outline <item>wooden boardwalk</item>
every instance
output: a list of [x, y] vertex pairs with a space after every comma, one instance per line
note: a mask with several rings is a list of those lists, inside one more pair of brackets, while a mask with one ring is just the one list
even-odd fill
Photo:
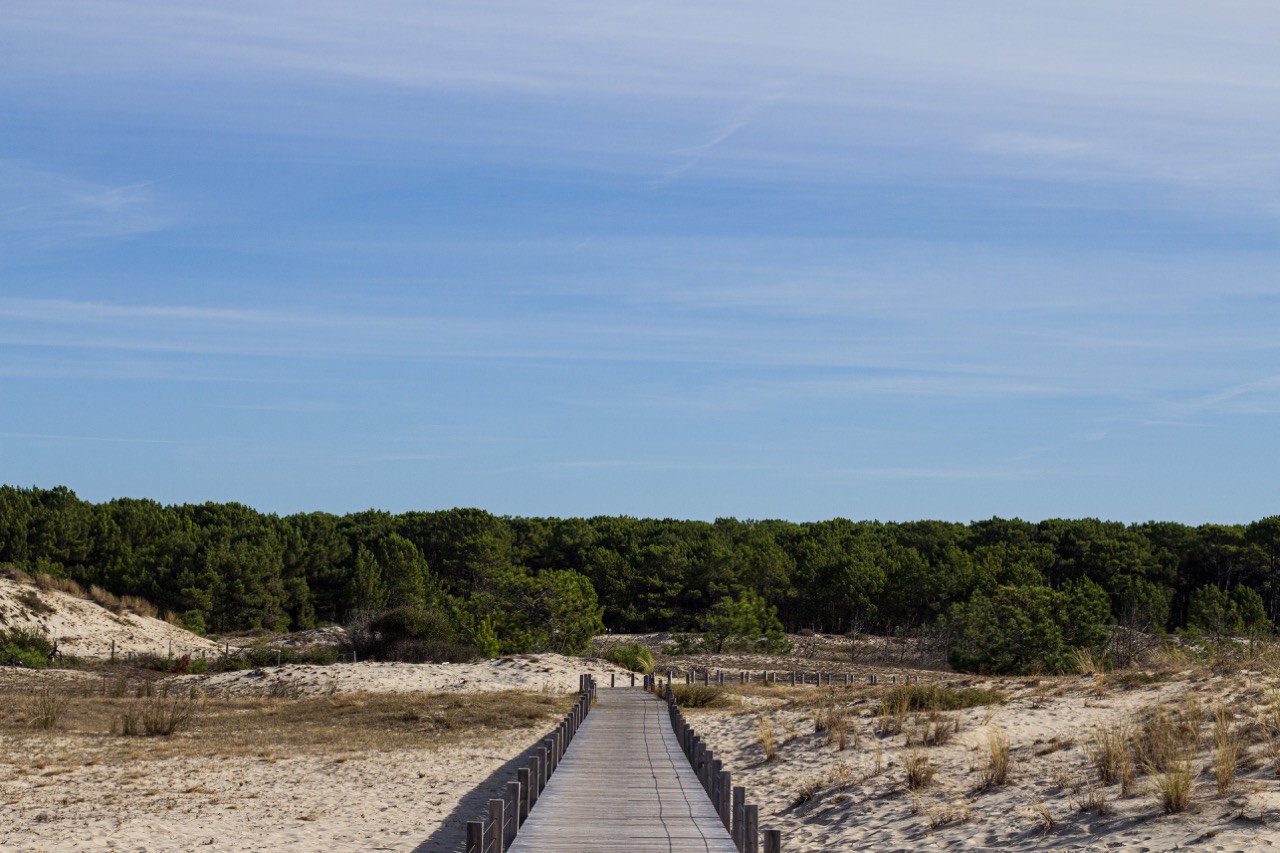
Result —
[[665, 703], [641, 689], [599, 689], [596, 706], [587, 717], [509, 849], [510, 853], [602, 853], [735, 853], [737, 849], [675, 739]]

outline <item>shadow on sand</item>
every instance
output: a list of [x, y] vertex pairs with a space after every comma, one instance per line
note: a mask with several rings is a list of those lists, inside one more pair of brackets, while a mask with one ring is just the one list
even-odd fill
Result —
[[528, 766], [529, 759], [543, 743], [544, 739], [550, 735], [551, 729], [539, 735], [521, 754], [502, 765], [472, 789], [463, 795], [455, 807], [441, 823], [438, 829], [414, 848], [412, 853], [463, 853], [466, 840], [466, 825], [468, 821], [488, 819], [488, 800], [505, 798], [507, 782], [516, 781], [518, 768]]

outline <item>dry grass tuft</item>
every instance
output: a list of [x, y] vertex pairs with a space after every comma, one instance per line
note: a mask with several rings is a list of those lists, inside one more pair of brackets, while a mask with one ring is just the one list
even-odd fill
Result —
[[1100, 782], [1104, 785], [1121, 783], [1126, 794], [1133, 781], [1133, 763], [1131, 758], [1130, 745], [1132, 738], [1131, 727], [1124, 723], [1114, 723], [1109, 726], [1097, 725], [1092, 732], [1090, 742], [1085, 746], [1090, 762], [1097, 773]]
[[42, 685], [40, 690], [32, 693], [29, 710], [30, 724], [34, 728], [46, 730], [51, 730], [57, 727], [71, 701], [70, 696], [54, 694], [47, 683]]
[[925, 789], [932, 784], [935, 774], [935, 769], [931, 762], [927, 751], [913, 747], [904, 760], [905, 779], [908, 790], [915, 792]]
[[1216, 786], [1220, 796], [1227, 794], [1234, 784], [1236, 771], [1243, 753], [1244, 745], [1240, 733], [1231, 725], [1228, 710], [1220, 703], [1215, 709], [1214, 722], [1214, 769]]
[[1006, 785], [1008, 781], [1010, 760], [1010, 749], [1008, 740], [1001, 732], [993, 731], [987, 734], [987, 763], [983, 774], [982, 785], [983, 789]]
[[777, 759], [776, 744], [772, 719], [768, 716], [763, 714], [758, 718], [757, 727], [759, 740], [765, 756], [765, 761], [773, 761]]
[[879, 720], [877, 731], [882, 736], [890, 736], [900, 734], [903, 730], [911, 705], [911, 698], [907, 693], [895, 690], [888, 693], [881, 700], [879, 712]]
[[153, 695], [146, 698], [141, 698], [127, 704], [112, 721], [111, 733], [123, 736], [167, 737], [192, 727], [200, 708], [199, 700], [191, 696], [177, 696]]
[[1042, 838], [1056, 826], [1056, 821], [1053, 816], [1046, 803], [1042, 801], [1037, 801], [1033, 806], [1033, 812], [1038, 822]]
[[798, 785], [796, 794], [792, 798], [791, 804], [793, 807], [809, 802], [815, 798], [821, 789], [823, 781], [821, 778], [814, 777], [803, 781]]
[[1194, 776], [1190, 759], [1179, 759], [1170, 762], [1164, 769], [1153, 774], [1156, 786], [1157, 798], [1165, 814], [1175, 814], [1184, 812], [1190, 808], [1193, 798]]

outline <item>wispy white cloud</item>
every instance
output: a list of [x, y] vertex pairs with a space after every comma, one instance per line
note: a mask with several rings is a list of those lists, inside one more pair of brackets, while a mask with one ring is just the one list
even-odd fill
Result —
[[[800, 173], [821, 181], [880, 174], [897, 162], [899, 179], [923, 169], [1167, 184], [1264, 206], [1280, 186], [1280, 163], [1271, 144], [1280, 128], [1280, 60], [1265, 34], [1280, 22], [1275, 5], [1251, 0], [1211, 8], [1188, 0], [1130, 7], [1099, 1], [1019, 4], [996, 0], [922, 10], [898, 4], [809, 3], [801, 11], [761, 2], [615, 4], [417, 3], [389, 0], [352, 6], [334, 1], [200, 4], [47, 0], [9, 16], [9, 65], [18, 79], [63, 87], [104, 71], [137, 84], [110, 90], [87, 86], [86, 94], [131, 114], [153, 110], [235, 131], [329, 136], [427, 134], [438, 144], [498, 146], [502, 156], [582, 159], [659, 178], [710, 165], [705, 152], [715, 149], [717, 166], [766, 180]], [[415, 123], [412, 111], [395, 110], [350, 122], [348, 101], [333, 101], [353, 85], [388, 93], [489, 99], [476, 115]], [[706, 129], [706, 116], [730, 116], [692, 150], [686, 140]], [[769, 87], [786, 82], [786, 109], [777, 109]], [[188, 95], [192, 81], [213, 94], [195, 104]], [[750, 144], [736, 144], [747, 124], [752, 130]], [[510, 121], [527, 122], [512, 135]]]
[[0, 158], [0, 234], [45, 246], [90, 239], [127, 237], [161, 230], [172, 223], [172, 214], [165, 210], [151, 183], [113, 185], [81, 179], [33, 168]]

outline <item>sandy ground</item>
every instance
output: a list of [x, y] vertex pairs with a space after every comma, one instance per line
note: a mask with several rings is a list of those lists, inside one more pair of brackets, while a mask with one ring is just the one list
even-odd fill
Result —
[[[723, 655], [659, 658], [659, 670], [724, 669], [732, 682], [740, 669], [850, 673], [858, 682], [852, 688], [731, 687], [724, 707], [688, 710], [689, 719], [761, 810], [761, 825], [782, 829], [785, 849], [805, 853], [833, 850], [1247, 851], [1280, 847], [1280, 668], [1167, 668], [1147, 673], [985, 680], [932, 671], [858, 661], [845, 641], [818, 637], [790, 658]], [[122, 738], [97, 729], [40, 731], [28, 725], [35, 690], [47, 684], [85, 704], [105, 695], [120, 672], [0, 670], [0, 850], [449, 851], [460, 849], [466, 820], [480, 818], [490, 796], [500, 796], [520, 756], [554, 725], [556, 715], [470, 734], [467, 722], [484, 702], [500, 718], [528, 697], [565, 702], [587, 670], [606, 688], [611, 675], [629, 685], [629, 676], [600, 660], [524, 655], [470, 664], [424, 665], [371, 663], [269, 667], [232, 673], [162, 677], [152, 689], [226, 704], [222, 730], [195, 730], [169, 738]], [[1191, 808], [1167, 815], [1158, 802], [1154, 777], [1138, 772], [1129, 790], [1100, 782], [1091, 758], [1100, 730], [1132, 725], [1161, 709], [1195, 722]], [[38, 622], [82, 655], [114, 640], [155, 652], [175, 628], [157, 620], [115, 616], [88, 602], [40, 590], [41, 600], [57, 605]], [[952, 712], [907, 715], [899, 732], [883, 734], [879, 701], [909, 672], [925, 683], [998, 690], [1004, 702]], [[344, 713], [365, 706], [365, 718], [386, 725], [387, 740], [338, 728], [299, 746], [270, 742], [256, 727], [308, 711], [325, 726], [341, 727]], [[1228, 728], [1243, 749], [1227, 790], [1218, 792], [1212, 716], [1219, 703], [1229, 712]], [[1007, 785], [983, 785], [991, 735], [1008, 739], [1011, 771]], [[817, 712], [843, 709], [849, 724], [846, 747], [814, 730]], [[929, 762], [934, 778], [916, 792], [908, 790], [905, 768], [914, 755]], [[0, 580], [0, 613], [13, 625], [19, 593]], [[415, 740], [403, 727], [434, 731], [418, 717], [459, 731]], [[766, 758], [761, 726], [772, 732], [777, 756]], [[940, 721], [950, 736], [941, 743], [926, 741]], [[317, 703], [334, 705], [333, 719], [314, 716]], [[607, 637], [598, 646], [634, 638]], [[642, 640], [660, 648], [661, 636]]]
[[[761, 809], [760, 826], [781, 828], [787, 850], [1093, 850], [1158, 851], [1189, 848], [1218, 851], [1260, 850], [1280, 846], [1280, 782], [1266, 743], [1250, 742], [1259, 731], [1245, 709], [1254, 709], [1263, 677], [1246, 675], [1199, 678], [1186, 674], [1164, 683], [1130, 688], [1097, 687], [1092, 679], [1064, 678], [986, 683], [1008, 694], [1006, 703], [946, 714], [960, 726], [944, 746], [915, 745], [916, 755], [926, 755], [935, 773], [932, 783], [915, 793], [907, 789], [905, 768], [920, 732], [909, 720], [903, 735], [879, 736], [879, 718], [868, 689], [827, 691], [851, 712], [849, 745], [843, 750], [815, 731], [814, 709], [791, 707], [785, 698], [753, 695], [734, 709], [688, 712], [692, 724]], [[1213, 705], [1220, 700], [1237, 710], [1232, 726], [1248, 742], [1231, 790], [1219, 795], [1213, 775], [1212, 735], [1206, 729], [1194, 760], [1195, 784], [1191, 810], [1181, 814], [1166, 815], [1158, 802], [1154, 779], [1140, 775], [1126, 797], [1118, 784], [1102, 786], [1088, 756], [1099, 727], [1130, 723], [1149, 709], [1200, 706], [1211, 730]], [[1011, 775], [1007, 785], [983, 787], [991, 733], [999, 733], [1010, 743]], [[776, 739], [777, 758], [767, 761], [761, 742], [761, 720], [768, 720]]]
[[[472, 736], [464, 730], [449, 742], [408, 749], [381, 749], [339, 742], [318, 753], [291, 754], [286, 746], [249, 756], [192, 754], [191, 740], [202, 732], [167, 738], [128, 739], [127, 747], [143, 751], [123, 762], [110, 755], [126, 740], [103, 732], [0, 730], [0, 851], [71, 851], [105, 849], [148, 851], [348, 851], [389, 850], [434, 853], [458, 849], [464, 838], [466, 820], [482, 818], [489, 797], [502, 797], [507, 781], [515, 778], [514, 761], [543, 738], [559, 718], [553, 714], [534, 726]], [[579, 672], [594, 672], [599, 680], [618, 670], [602, 662], [542, 654], [465, 665], [339, 664], [327, 667], [285, 666], [206, 676], [175, 676], [152, 681], [152, 691], [243, 699], [261, 697], [286, 716], [297, 698], [317, 695], [336, 702], [360, 703], [380, 694], [406, 694], [426, 707], [455, 695], [464, 700], [458, 717], [466, 721], [466, 696], [507, 690], [498, 698], [529, 692], [566, 698], [577, 689]], [[0, 670], [0, 711], [17, 712], [43, 684], [86, 702], [95, 700], [116, 677], [80, 671]]]
[[87, 658], [108, 659], [114, 641], [119, 659], [130, 653], [165, 656], [171, 651], [176, 655], [215, 650], [219, 645], [162, 620], [127, 612], [116, 614], [92, 601], [52, 589], [41, 589], [0, 576], [0, 628], [21, 627], [43, 632], [56, 641], [64, 654]]

